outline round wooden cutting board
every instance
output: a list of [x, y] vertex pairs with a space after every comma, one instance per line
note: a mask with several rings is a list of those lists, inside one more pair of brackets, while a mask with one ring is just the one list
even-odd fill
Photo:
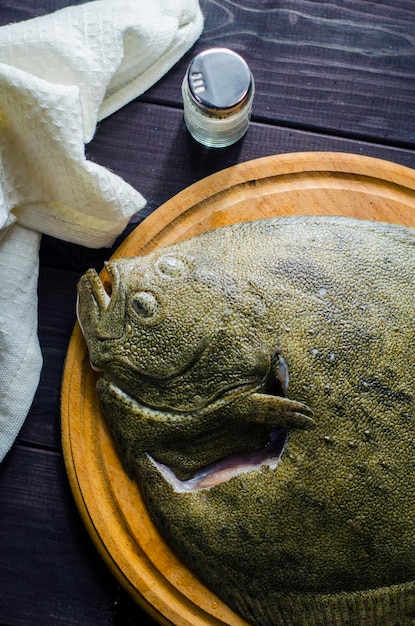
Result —
[[[64, 456], [71, 486], [82, 517], [95, 544], [108, 566], [127, 591], [161, 624], [184, 626], [227, 625], [242, 626], [247, 624], [203, 586], [178, 559], [159, 534], [148, 514], [136, 482], [129, 479], [122, 468], [106, 424], [101, 415], [95, 392], [96, 374], [90, 369], [85, 343], [76, 325], [68, 350], [62, 385], [62, 431]], [[264, 158], [240, 164], [203, 179], [178, 194], [145, 219], [119, 247], [114, 257], [146, 254], [155, 249], [199, 234], [213, 228], [241, 221], [295, 214], [329, 214], [398, 223], [415, 227], [415, 171], [392, 163], [366, 157], [337, 153], [296, 153]]]

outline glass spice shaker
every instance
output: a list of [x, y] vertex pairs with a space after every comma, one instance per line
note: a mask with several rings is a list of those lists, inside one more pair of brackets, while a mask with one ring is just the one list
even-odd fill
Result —
[[184, 111], [184, 120], [188, 130], [195, 140], [208, 147], [226, 147], [238, 141], [247, 131], [249, 124], [255, 87], [252, 74], [245, 60], [238, 54], [226, 48], [210, 48], [195, 56], [190, 63], [182, 83], [182, 92]]

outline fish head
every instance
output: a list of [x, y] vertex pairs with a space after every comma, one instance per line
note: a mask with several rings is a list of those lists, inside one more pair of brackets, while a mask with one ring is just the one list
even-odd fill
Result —
[[214, 334], [218, 321], [221, 316], [220, 301], [216, 297], [214, 281], [204, 281], [195, 272], [192, 258], [170, 254], [153, 255], [127, 258], [106, 262], [102, 281], [94, 270], [88, 270], [79, 282], [77, 312], [79, 322], [87, 344], [92, 366], [106, 373], [112, 378], [121, 382], [124, 389], [132, 391], [132, 379], [143, 377], [166, 381], [174, 377], [198, 358]]
[[199, 258], [197, 248], [187, 252], [181, 248], [170, 247], [143, 257], [122, 258], [107, 262], [100, 278], [94, 270], [88, 270], [78, 283], [78, 318], [87, 346], [92, 367], [101, 372], [98, 391], [104, 412], [109, 419], [126, 467], [133, 474], [136, 458], [143, 454], [149, 454], [160, 463], [166, 463], [180, 477], [188, 477], [202, 468], [236, 452], [244, 454], [267, 445], [272, 428], [277, 424], [283, 430], [292, 425], [303, 427], [310, 424], [310, 412], [301, 405], [279, 397], [269, 404], [269, 397], [274, 395], [276, 381], [283, 372], [277, 351], [263, 340], [260, 330], [252, 332], [252, 317], [259, 314], [259, 305], [244, 291], [243, 284], [229, 273], [216, 268], [209, 255]]

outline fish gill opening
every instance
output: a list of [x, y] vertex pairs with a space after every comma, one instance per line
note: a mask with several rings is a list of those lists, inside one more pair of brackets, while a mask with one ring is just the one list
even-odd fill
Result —
[[275, 469], [279, 462], [287, 442], [288, 430], [273, 427], [268, 441], [264, 448], [244, 453], [234, 453], [220, 460], [205, 466], [196, 472], [192, 478], [183, 481], [179, 479], [169, 467], [156, 461], [149, 455], [150, 459], [163, 477], [172, 487], [177, 492], [184, 492], [197, 491], [203, 489], [209, 489], [214, 486], [228, 481], [232, 478], [242, 473], [259, 469], [264, 466]]
[[[242, 473], [259, 469], [265, 465], [270, 469], [275, 469], [280, 460], [288, 440], [288, 428], [279, 428], [275, 427], [271, 428], [268, 441], [263, 448], [247, 452], [236, 452], [229, 455], [224, 458], [204, 466], [195, 473], [192, 478], [181, 481], [167, 465], [157, 462], [149, 455], [150, 459], [164, 478], [176, 492], [187, 492], [208, 489], [216, 485], [226, 482]], [[288, 367], [284, 359], [279, 355], [276, 373], [268, 378], [266, 385], [266, 393], [276, 396], [285, 397], [289, 379]]]

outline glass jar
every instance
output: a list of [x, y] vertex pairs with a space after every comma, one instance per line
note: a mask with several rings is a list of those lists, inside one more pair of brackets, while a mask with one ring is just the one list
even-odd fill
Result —
[[255, 87], [252, 74], [245, 60], [238, 54], [226, 48], [212, 48], [199, 53], [190, 63], [182, 84], [182, 92], [184, 111], [184, 120], [189, 133], [200, 143], [209, 147], [226, 147], [238, 141], [247, 131], [249, 124]]

